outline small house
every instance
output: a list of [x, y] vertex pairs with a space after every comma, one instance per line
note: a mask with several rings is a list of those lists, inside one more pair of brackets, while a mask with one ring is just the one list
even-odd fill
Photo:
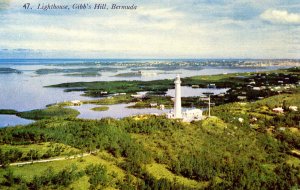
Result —
[[236, 97], [240, 100], [244, 100], [248, 98], [245, 96], [238, 96]]
[[289, 106], [289, 110], [292, 111], [298, 111], [298, 107], [296, 106]]
[[136, 98], [144, 98], [146, 96], [143, 94], [134, 94], [136, 95], [131, 95], [131, 97]]
[[284, 111], [282, 107], [276, 107], [278, 108], [274, 108], [273, 111], [277, 113], [284, 113]]
[[160, 110], [164, 110], [165, 109], [165, 105], [164, 104], [160, 104], [159, 108]]
[[70, 102], [74, 105], [72, 106], [79, 106], [83, 103], [82, 102], [78, 100], [74, 100]]
[[150, 103], [150, 107], [157, 107], [159, 105], [156, 103]]
[[207, 88], [216, 88], [216, 85], [214, 84], [209, 84], [208, 83]]
[[198, 119], [202, 118], [202, 110], [198, 109], [190, 109], [192, 110], [187, 110], [183, 112], [182, 113], [183, 118], [192, 119]]

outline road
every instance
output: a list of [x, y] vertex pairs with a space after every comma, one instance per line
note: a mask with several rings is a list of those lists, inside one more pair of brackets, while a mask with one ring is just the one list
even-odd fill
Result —
[[[48, 162], [59, 161], [72, 159], [85, 157], [91, 155], [93, 153], [98, 152], [96, 151], [92, 151], [94, 152], [79, 154], [75, 155], [66, 157], [65, 155], [65, 157], [61, 157], [48, 159], [39, 160], [27, 161], [22, 162], [10, 163], [9, 166], [21, 166], [30, 164], [39, 163], [46, 163]], [[1, 164], [0, 167], [2, 166]]]

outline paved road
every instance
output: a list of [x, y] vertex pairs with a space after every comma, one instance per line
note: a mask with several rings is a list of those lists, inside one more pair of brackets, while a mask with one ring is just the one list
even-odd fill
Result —
[[[18, 162], [9, 164], [9, 166], [21, 166], [30, 164], [39, 163], [45, 163], [49, 162], [65, 160], [78, 158], [85, 157], [91, 155], [91, 154], [97, 152], [95, 151], [90, 153], [85, 153], [71, 156], [67, 157], [61, 157], [48, 159], [42, 160], [27, 161], [23, 162]], [[1, 168], [1, 164], [0, 166]]]

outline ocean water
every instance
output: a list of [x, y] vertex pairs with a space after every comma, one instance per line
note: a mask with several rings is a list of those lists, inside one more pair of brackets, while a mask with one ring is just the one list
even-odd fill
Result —
[[0, 115], [0, 127], [5, 127], [19, 125], [23, 125], [30, 124], [30, 123], [34, 122], [34, 121], [26, 119], [21, 118], [14, 115]]
[[133, 103], [129, 104], [124, 104], [108, 105], [109, 109], [106, 111], [94, 111], [90, 109], [98, 106], [100, 105], [95, 105], [87, 104], [80, 106], [75, 106], [69, 107], [77, 110], [81, 113], [80, 114], [77, 118], [88, 119], [99, 119], [108, 117], [117, 118], [121, 118], [129, 116], [144, 114], [155, 114], [153, 113], [161, 114], [170, 112], [170, 109], [158, 110], [160, 109], [152, 108], [139, 109], [135, 108], [127, 108], [128, 106], [135, 105]]
[[[105, 81], [128, 80], [143, 80], [145, 81], [163, 79], [174, 79], [177, 73], [183, 77], [201, 75], [207, 75], [224, 73], [243, 72], [248, 72], [257, 71], [257, 68], [229, 68], [207, 67], [200, 68], [197, 70], [179, 69], [167, 71], [163, 71], [156, 68], [150, 69], [150, 71], [158, 73], [157, 75], [149, 76], [117, 77], [118, 74], [132, 72], [137, 67], [125, 66], [115, 66], [114, 63], [147, 62], [154, 60], [122, 59], [110, 59], [96, 60], [90, 59], [86, 60], [78, 59], [36, 59], [22, 60], [20, 59], [6, 60], [1, 59], [0, 62], [0, 68], [13, 68], [21, 71], [23, 73], [0, 74], [0, 109], [13, 109], [19, 111], [26, 111], [34, 109], [40, 109], [45, 108], [46, 105], [58, 102], [73, 100], [86, 100], [92, 98], [81, 96], [82, 92], [64, 92], [64, 89], [58, 88], [46, 88], [45, 86], [62, 83], [73, 82]], [[118, 69], [115, 71], [106, 71], [100, 72], [101, 76], [84, 77], [80, 76], [66, 76], [61, 73], [39, 75], [35, 72], [39, 69], [46, 69], [91, 68], [91, 67], [96, 68], [108, 67]], [[33, 121], [27, 121], [14, 116], [0, 115], [0, 126], [14, 125], [21, 124], [26, 124]], [[269, 70], [274, 68], [262, 68], [259, 70]], [[104, 63], [99, 66], [95, 63]], [[172, 89], [168, 93], [172, 94]], [[105, 115], [107, 116], [115, 117], [112, 115]], [[197, 94], [201, 92], [194, 92]], [[124, 108], [118, 108], [121, 110]]]

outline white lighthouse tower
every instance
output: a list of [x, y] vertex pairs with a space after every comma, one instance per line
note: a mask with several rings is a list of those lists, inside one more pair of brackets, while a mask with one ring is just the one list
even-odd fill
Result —
[[174, 80], [175, 86], [175, 93], [174, 110], [174, 118], [182, 118], [182, 114], [181, 101], [181, 82], [180, 77], [181, 76], [177, 75], [175, 81]]

